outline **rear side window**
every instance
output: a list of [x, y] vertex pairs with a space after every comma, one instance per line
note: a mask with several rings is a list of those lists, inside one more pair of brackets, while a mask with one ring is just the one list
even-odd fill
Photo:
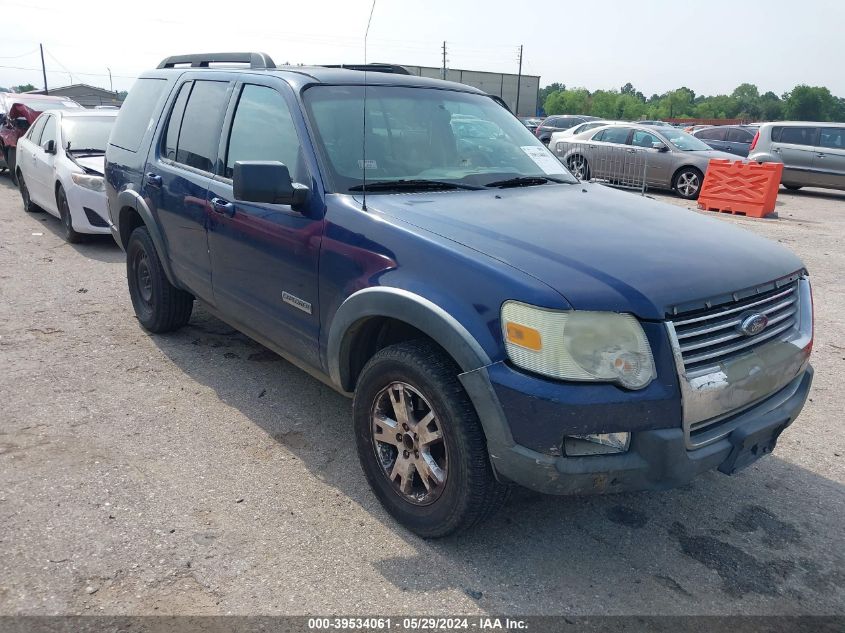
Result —
[[218, 151], [222, 119], [227, 103], [226, 97], [228, 86], [227, 82], [197, 80], [194, 84], [188, 99], [179, 133], [176, 154], [176, 162], [204, 171], [213, 173]]
[[777, 126], [772, 128], [772, 141], [789, 144], [815, 146], [818, 128], [808, 127], [785, 127]]
[[630, 131], [630, 128], [614, 127], [612, 128], [608, 128], [597, 133], [593, 138], [593, 140], [619, 144], [625, 144]]
[[280, 93], [269, 87], [254, 85], [245, 85], [240, 96], [233, 120], [229, 141], [227, 154], [225, 176], [231, 178], [235, 161], [243, 160], [279, 161], [287, 166], [293, 179], [299, 181], [300, 145], [293, 120], [286, 102]]
[[729, 142], [747, 143], [750, 144], [753, 139], [753, 134], [750, 132], [741, 128], [733, 128], [728, 131], [726, 139]]
[[173, 105], [164, 138], [164, 144], [162, 148], [162, 155], [167, 159], [175, 161], [180, 129], [186, 104], [193, 82], [185, 82], [180, 88], [178, 95]]
[[117, 121], [112, 131], [109, 142], [114, 145], [133, 152], [137, 151], [144, 134], [152, 122], [152, 116], [156, 105], [167, 84], [166, 79], [156, 79], [148, 78], [137, 80], [123, 104]]
[[840, 150], [845, 149], [845, 128], [821, 128], [819, 145], [823, 147]]
[[721, 141], [725, 140], [725, 130], [720, 128], [709, 128], [700, 131], [695, 134], [696, 137], [703, 140], [716, 140]]

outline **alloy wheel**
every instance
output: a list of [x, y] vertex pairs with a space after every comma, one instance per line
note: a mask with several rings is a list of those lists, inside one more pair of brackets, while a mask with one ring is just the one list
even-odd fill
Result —
[[427, 505], [437, 500], [444, 490], [448, 474], [448, 457], [442, 429], [436, 413], [426, 399], [412, 386], [403, 382], [393, 382], [379, 392], [375, 399], [371, 415], [373, 448], [384, 475], [390, 482], [395, 492], [408, 502], [417, 505]]
[[699, 176], [695, 173], [686, 171], [682, 173], [678, 178], [677, 187], [678, 191], [685, 197], [691, 197], [696, 194], [700, 186], [700, 181]]

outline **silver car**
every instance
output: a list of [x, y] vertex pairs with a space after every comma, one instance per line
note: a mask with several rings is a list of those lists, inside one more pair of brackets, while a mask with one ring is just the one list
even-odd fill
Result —
[[782, 162], [784, 166], [781, 182], [788, 189], [795, 190], [808, 186], [845, 190], [845, 123], [797, 122], [761, 123], [757, 136], [750, 147], [749, 160], [761, 162]]
[[695, 137], [679, 129], [668, 126], [650, 126], [638, 124], [603, 126], [571, 137], [558, 139], [550, 148], [577, 178], [604, 180], [617, 185], [672, 190], [685, 199], [696, 199], [700, 192], [710, 159], [738, 160], [734, 155], [714, 150]]

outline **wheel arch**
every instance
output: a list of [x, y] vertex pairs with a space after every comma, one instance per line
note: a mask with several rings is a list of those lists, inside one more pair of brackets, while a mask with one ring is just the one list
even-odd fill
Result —
[[455, 362], [464, 373], [492, 363], [491, 359], [478, 342], [458, 320], [441, 307], [420, 295], [399, 288], [375, 287], [358, 291], [346, 299], [337, 311], [330, 326], [327, 344], [327, 364], [332, 382], [346, 392], [353, 391], [360, 371], [372, 355], [385, 346], [403, 340], [425, 336], [442, 348]]
[[133, 190], [124, 190], [118, 194], [114, 208], [118, 209], [117, 213], [110, 212], [111, 219], [116, 228], [115, 236], [119, 241], [119, 245], [125, 250], [132, 232], [140, 226], [146, 227], [150, 235], [165, 273], [171, 284], [181, 288], [173, 273], [164, 238], [151, 212], [141, 196]]

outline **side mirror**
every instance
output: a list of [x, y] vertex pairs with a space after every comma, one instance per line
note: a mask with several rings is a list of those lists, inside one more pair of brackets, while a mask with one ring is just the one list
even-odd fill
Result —
[[56, 147], [55, 140], [49, 140], [42, 145], [43, 150], [48, 154], [56, 154]]
[[652, 143], [652, 148], [659, 151], [660, 152], [665, 152], [669, 150], [669, 149], [664, 143], [660, 142], [656, 142]]
[[17, 117], [15, 120], [15, 127], [21, 130], [27, 130], [30, 124], [25, 117]]
[[290, 205], [294, 207], [303, 205], [308, 199], [310, 191], [306, 185], [292, 182], [287, 166], [278, 161], [235, 161], [233, 173], [233, 193], [236, 201]]

